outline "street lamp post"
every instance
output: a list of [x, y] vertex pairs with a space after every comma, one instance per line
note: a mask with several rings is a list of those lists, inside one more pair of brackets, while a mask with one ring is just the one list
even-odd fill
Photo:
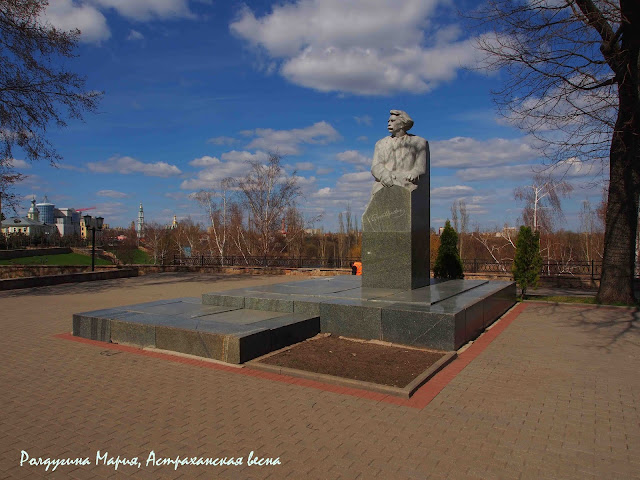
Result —
[[91, 215], [86, 215], [82, 218], [84, 218], [85, 228], [92, 231], [92, 253], [91, 260], [92, 258], [91, 269], [92, 273], [95, 269], [95, 246], [96, 230], [100, 231], [102, 230], [104, 218], [100, 217], [92, 218]]

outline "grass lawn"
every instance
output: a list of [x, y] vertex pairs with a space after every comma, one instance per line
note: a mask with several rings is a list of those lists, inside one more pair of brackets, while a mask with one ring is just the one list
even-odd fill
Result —
[[107, 250], [111, 253], [115, 254], [117, 258], [125, 264], [129, 264], [144, 265], [153, 264], [153, 260], [147, 253], [140, 249], [136, 248], [137, 249], [115, 249]]
[[[91, 265], [91, 256], [74, 253], [66, 253], [68, 254], [48, 255], [24, 257], [10, 259], [0, 260], [0, 265], [84, 265]], [[96, 256], [95, 261], [95, 266], [106, 265], [111, 265], [112, 263]]]
[[569, 303], [592, 304], [596, 304], [595, 297], [589, 296], [529, 296], [525, 296], [525, 300], [536, 301], [550, 302], [559, 303]]

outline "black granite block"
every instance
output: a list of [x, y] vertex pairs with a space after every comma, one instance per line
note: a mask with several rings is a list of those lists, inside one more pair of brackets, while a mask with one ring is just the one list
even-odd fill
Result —
[[478, 337], [484, 329], [484, 305], [487, 300], [485, 299], [479, 299], [478, 301], [465, 309], [465, 343]]
[[515, 304], [516, 292], [516, 284], [513, 282], [507, 284], [506, 281], [504, 286], [498, 285], [494, 294], [487, 298], [484, 303], [484, 326], [485, 328], [492, 324], [497, 319], [501, 316]]
[[95, 317], [84, 314], [73, 314], [73, 328], [72, 332], [74, 336], [104, 342], [110, 342], [110, 319], [105, 317]]
[[224, 341], [228, 336], [217, 334], [165, 326], [158, 326], [156, 329], [156, 337], [155, 342], [157, 348], [208, 358], [217, 359], [222, 359], [224, 356]]
[[110, 323], [110, 334], [112, 343], [132, 345], [140, 347], [156, 347], [155, 332], [156, 326], [152, 324], [138, 323], [134, 323], [130, 321], [112, 320]]
[[320, 316], [320, 305], [321, 301], [315, 297], [299, 296], [294, 297], [294, 313], [306, 315], [311, 316]]
[[355, 300], [337, 300], [330, 303], [320, 303], [320, 312], [321, 332], [334, 334], [347, 337], [366, 339], [381, 339], [382, 334], [381, 327], [381, 306], [372, 302]]
[[229, 363], [243, 363], [268, 353], [274, 350], [271, 345], [271, 331], [266, 329], [264, 330], [234, 337], [228, 337], [228, 344], [222, 360]]
[[235, 294], [227, 292], [223, 292], [217, 293], [206, 293], [202, 295], [202, 301], [203, 305], [209, 305], [230, 307], [239, 308], [244, 308], [244, 302], [245, 298], [243, 294]]
[[320, 333], [320, 320], [318, 316], [312, 318], [300, 319], [291, 323], [270, 329], [270, 337], [271, 351], [279, 349], [302, 341], [312, 337]]
[[396, 305], [383, 308], [381, 313], [382, 331], [382, 340], [398, 344], [444, 350], [454, 350], [454, 340], [455, 316], [451, 314], [434, 313], [422, 308], [417, 308], [410, 305]]
[[248, 309], [259, 310], [283, 312], [290, 313], [294, 312], [294, 302], [290, 295], [288, 296], [277, 294], [261, 293], [254, 296], [246, 296], [244, 300], [244, 308]]

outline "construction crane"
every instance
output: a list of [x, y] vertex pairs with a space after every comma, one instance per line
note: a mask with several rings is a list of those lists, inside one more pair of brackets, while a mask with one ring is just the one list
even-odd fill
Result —
[[91, 207], [81, 208], [75, 209], [76, 212], [80, 212], [90, 210], [96, 209], [96, 207], [95, 206]]

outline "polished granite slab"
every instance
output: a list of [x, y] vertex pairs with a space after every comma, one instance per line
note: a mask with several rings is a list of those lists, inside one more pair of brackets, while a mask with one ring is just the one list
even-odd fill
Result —
[[87, 339], [169, 350], [234, 363], [241, 363], [324, 332], [349, 337], [380, 340], [400, 344], [452, 351], [476, 337], [515, 303], [515, 283], [483, 280], [455, 280], [444, 282], [431, 281], [431, 285], [408, 291], [389, 288], [362, 287], [360, 276], [337, 276], [294, 282], [245, 288], [205, 294], [201, 298], [189, 297], [164, 300], [73, 314], [73, 334]]
[[311, 337], [319, 332], [319, 320], [317, 315], [308, 315], [258, 309], [203, 305], [199, 297], [187, 297], [73, 314], [73, 335], [94, 340], [174, 351], [234, 363], [242, 363], [275, 350]]
[[455, 350], [476, 337], [515, 303], [516, 293], [515, 284], [511, 282], [480, 280], [454, 280], [443, 282], [431, 281], [431, 285], [411, 290], [384, 288], [362, 287], [360, 276], [341, 276], [249, 288], [204, 294], [202, 298], [203, 305], [228, 306], [315, 315], [320, 316], [320, 332], [350, 337], [381, 340], [401, 344], [447, 350]]

